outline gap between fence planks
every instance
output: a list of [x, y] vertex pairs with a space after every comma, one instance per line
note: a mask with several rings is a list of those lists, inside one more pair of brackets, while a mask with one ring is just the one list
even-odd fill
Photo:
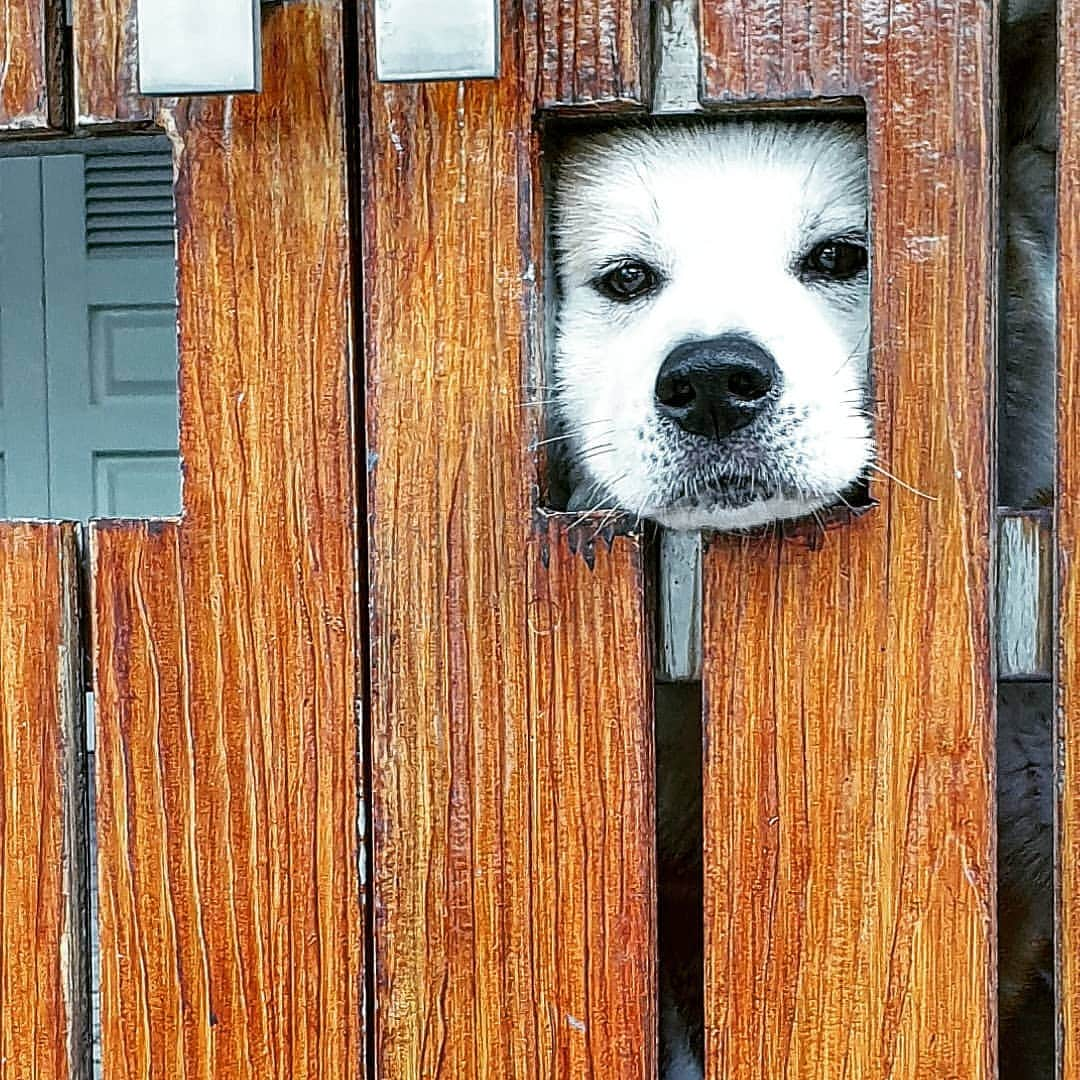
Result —
[[[170, 133], [176, 154], [179, 258], [181, 447], [185, 471], [181, 522], [100, 524], [93, 529], [95, 650], [104, 1072], [109, 1079], [342, 1080], [363, 1072], [363, 900], [361, 892], [358, 554], [350, 259], [341, 6], [334, 0], [302, 0], [264, 10], [264, 91], [255, 95], [165, 103], [156, 120]], [[128, 5], [101, 8], [94, 39], [76, 41], [82, 83], [102, 88], [99, 112], [127, 116], [112, 64], [129, 43]]]
[[993, 138], [996, 127], [996, 34], [991, 7], [967, 0], [945, 10], [925, 0], [879, 13], [872, 3], [775, 4], [770, 0], [702, 0], [703, 80], [709, 99], [808, 98], [820, 93], [867, 98], [873, 208], [873, 296], [880, 461], [928, 499], [882, 480], [873, 485], [883, 505], [814, 552], [790, 543], [718, 540], [708, 549], [704, 577], [707, 1067], [709, 1080], [805, 1076], [987, 1080], [994, 1075], [994, 951], [993, 706], [990, 622], [992, 369], [995, 213]]
[[0, 890], [0, 1076], [5, 1080], [90, 1080], [90, 1036], [86, 798], [76, 537], [73, 525], [0, 523]]

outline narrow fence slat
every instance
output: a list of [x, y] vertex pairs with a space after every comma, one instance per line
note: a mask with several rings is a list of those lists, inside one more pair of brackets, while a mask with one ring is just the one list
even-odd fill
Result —
[[215, 835], [221, 827], [197, 816], [193, 719], [187, 675], [192, 661], [183, 634], [184, 591], [175, 524], [137, 527], [94, 527], [92, 564], [95, 616], [95, 751], [103, 1064], [108, 1079], [200, 1075], [199, 1063], [212, 1060], [211, 964], [201, 923], [208, 915], [201, 910], [199, 833]]
[[77, 0], [72, 7], [72, 35], [74, 54], [74, 111], [76, 127], [113, 126], [145, 126], [156, 116], [157, 104], [154, 100], [140, 96], [138, 89], [136, 22], [136, 0]]
[[642, 102], [646, 92], [651, 52], [650, 4], [636, 0], [535, 0], [535, 25], [531, 30], [538, 45], [540, 72], [539, 104], [543, 106], [586, 104], [633, 104]]
[[352, 1080], [364, 1070], [364, 946], [362, 897], [358, 537], [342, 14], [337, 0], [302, 0], [264, 10], [265, 87], [260, 95], [188, 99], [163, 115], [176, 150], [179, 264], [180, 382], [184, 515], [180, 523], [101, 523], [93, 532], [98, 744], [103, 1057], [106, 1080]]
[[831, 94], [866, 97], [871, 171], [875, 385], [880, 463], [907, 486], [881, 479], [873, 484], [882, 506], [846, 530], [828, 534], [820, 552], [789, 543], [716, 541], [706, 555], [705, 580], [707, 1061], [710, 1080], [779, 1076], [960, 1077], [984, 1080], [994, 1074], [993, 694], [990, 626], [993, 511], [991, 467], [994, 240], [995, 31], [991, 6], [966, 0], [945, 10], [926, 1], [882, 10], [872, 2], [826, 2], [798, 7], [765, 1], [701, 0], [706, 97], [719, 101]]
[[90, 1080], [90, 1036], [87, 857], [85, 767], [76, 540], [73, 525], [0, 524], [0, 744], [0, 992], [0, 1077], [4, 1080]]
[[5, 55], [0, 67], [0, 133], [31, 133], [62, 127], [64, 122], [64, 85], [62, 48], [64, 29], [64, 4], [55, 0], [0, 0], [0, 45]]
[[[534, 109], [546, 94], [611, 97], [612, 77], [588, 74], [570, 90], [545, 75], [537, 50], [535, 11], [513, 0], [502, 5], [502, 71], [499, 81], [417, 86], [376, 84], [369, 68], [363, 87], [363, 207], [372, 652], [372, 824], [374, 851], [376, 1068], [386, 1080], [521, 1078], [576, 1080], [584, 1075], [653, 1080], [655, 1026], [650, 746], [642, 689], [645, 630], [640, 555], [628, 539], [595, 553], [595, 572], [550, 523], [548, 540], [534, 534], [535, 465], [526, 445], [536, 432], [525, 400], [538, 375], [544, 257]], [[593, 11], [632, 8], [608, 3], [562, 6], [561, 25], [586, 27]], [[598, 760], [581, 757], [587, 747], [619, 770], [590, 790]], [[566, 709], [571, 686], [579, 688], [580, 716]], [[619, 57], [629, 71], [642, 62], [634, 52]], [[591, 623], [618, 610], [622, 625]], [[615, 824], [614, 793], [626, 825]]]
[[1057, 826], [1057, 991], [1060, 1021], [1059, 1077], [1068, 1080], [1080, 1075], [1080, 566], [1076, 560], [1080, 544], [1080, 417], [1076, 408], [1080, 397], [1080, 77], [1075, 58], [1080, 55], [1080, 4], [1075, 0], [1060, 0], [1058, 87], [1058, 302], [1057, 467], [1056, 516], [1058, 611], [1056, 741], [1059, 751]]
[[652, 647], [645, 602], [647, 568], [640, 538], [618, 537], [611, 543], [593, 535], [594, 524], [567, 531], [567, 525], [552, 519], [531, 547], [528, 624], [531, 739], [531, 816], [535, 971], [540, 1028], [537, 1077], [572, 1079], [591, 1076], [623, 1080], [653, 1080], [656, 1074], [655, 864]]

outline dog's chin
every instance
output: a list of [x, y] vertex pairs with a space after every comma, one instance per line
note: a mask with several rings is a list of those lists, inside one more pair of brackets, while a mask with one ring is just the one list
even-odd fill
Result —
[[698, 496], [691, 500], [685, 499], [648, 508], [641, 515], [669, 529], [680, 531], [708, 530], [729, 532], [759, 529], [773, 523], [805, 517], [834, 503], [839, 496], [819, 496], [812, 497], [776, 495], [767, 497], [759, 497], [737, 505], [726, 499], [711, 501], [708, 496]]

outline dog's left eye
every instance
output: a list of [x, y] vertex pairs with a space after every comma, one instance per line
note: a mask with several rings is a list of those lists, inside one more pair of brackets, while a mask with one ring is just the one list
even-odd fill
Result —
[[864, 244], [851, 240], [833, 239], [817, 244], [803, 259], [801, 269], [804, 275], [827, 278], [834, 280], [847, 280], [854, 277], [867, 267], [867, 250]]
[[635, 260], [627, 260], [617, 265], [597, 278], [593, 284], [604, 295], [613, 300], [623, 302], [636, 299], [654, 290], [659, 282], [658, 274], [648, 264]]

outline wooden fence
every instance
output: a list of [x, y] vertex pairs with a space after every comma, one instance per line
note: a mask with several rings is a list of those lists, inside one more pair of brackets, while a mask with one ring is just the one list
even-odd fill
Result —
[[[652, 552], [641, 534], [602, 537], [538, 506], [537, 422], [521, 405], [542, 372], [545, 275], [540, 117], [563, 111], [645, 113], [652, 102], [652, 34], [675, 0], [503, 0], [501, 78], [464, 84], [378, 85], [372, 73], [370, 4], [295, 0], [264, 9], [264, 91], [258, 96], [149, 102], [135, 88], [132, 0], [75, 0], [68, 53], [53, 0], [0, 0], [12, 63], [0, 68], [0, 129], [8, 136], [163, 127], [175, 146], [179, 248], [182, 519], [91, 525], [83, 591], [72, 526], [0, 524], [0, 1079], [90, 1077], [86, 872], [98, 875], [104, 1078], [654, 1079], [657, 1067]], [[701, 0], [698, 22], [704, 103], [863, 98], [867, 107], [873, 205], [875, 369], [881, 461], [934, 501], [882, 485], [879, 507], [814, 549], [797, 541], [716, 538], [704, 564], [706, 1016], [709, 1080], [995, 1076], [993, 477], [997, 105], [995, 12], [980, 0], [889, 5], [872, 0]], [[1080, 82], [1068, 63], [1062, 80], [1060, 482], [1056, 529], [1062, 759], [1060, 988], [1063, 1078], [1080, 1077], [1080, 976], [1076, 964], [1080, 853], [1080, 738], [1073, 729], [1080, 585], [1071, 560], [1080, 487], [1075, 265], [1080, 258]], [[96, 725], [97, 866], [87, 868], [81, 727], [82, 627], [89, 626]], [[1080, 0], [1063, 0], [1063, 55], [1080, 55]]]

